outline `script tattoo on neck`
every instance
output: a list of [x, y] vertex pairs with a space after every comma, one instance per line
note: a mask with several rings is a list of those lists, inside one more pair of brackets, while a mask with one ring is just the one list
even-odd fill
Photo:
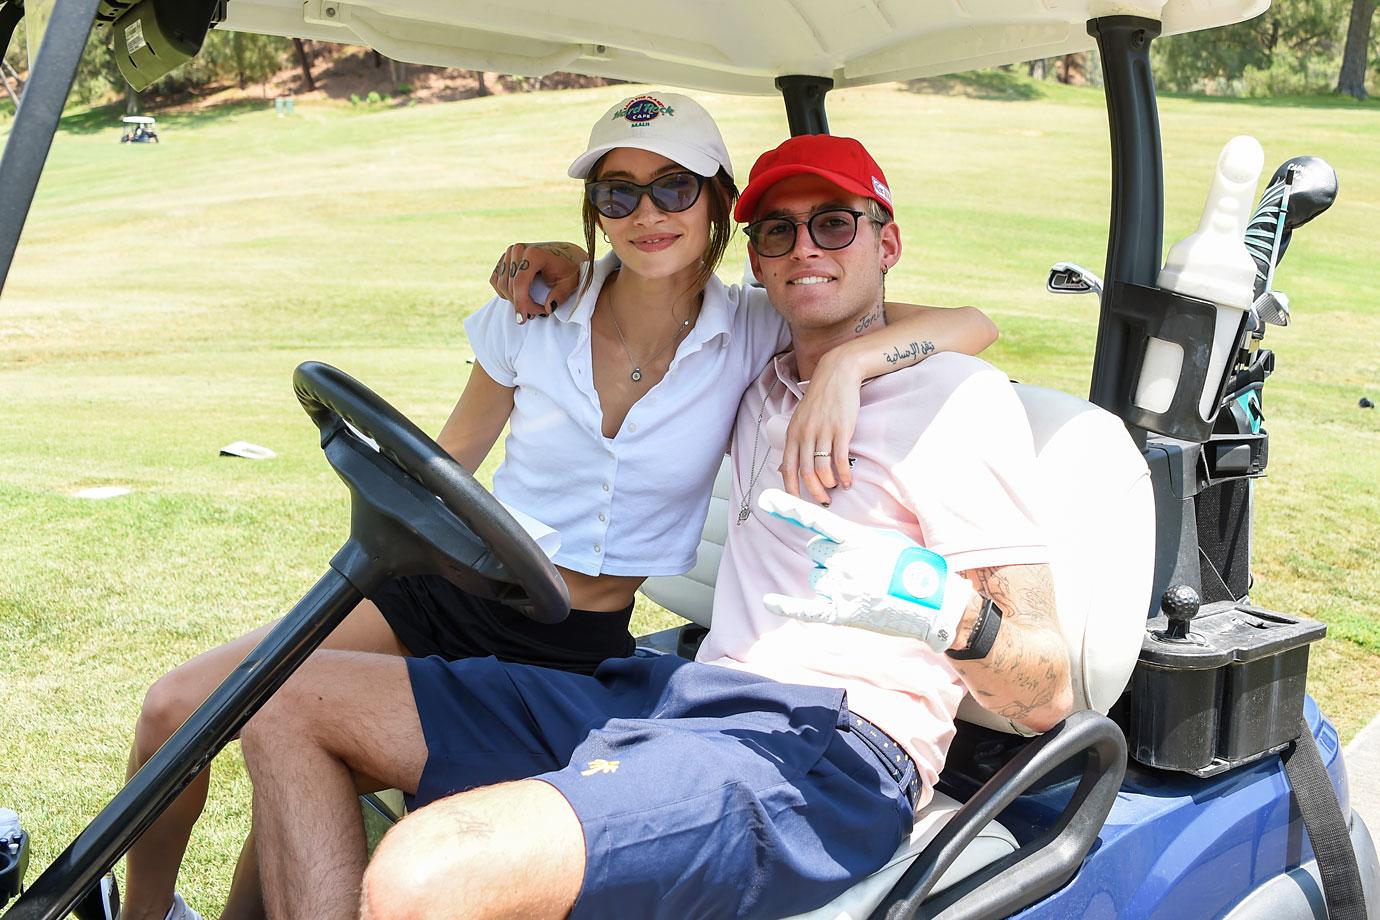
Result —
[[912, 341], [905, 350], [895, 346], [888, 352], [884, 352], [884, 357], [889, 364], [896, 364], [905, 363], [914, 364], [935, 351], [935, 345], [927, 339], [919, 342]]
[[868, 329], [873, 324], [884, 320], [884, 315], [883, 308], [878, 307], [860, 320], [855, 327], [855, 333], [861, 333]]

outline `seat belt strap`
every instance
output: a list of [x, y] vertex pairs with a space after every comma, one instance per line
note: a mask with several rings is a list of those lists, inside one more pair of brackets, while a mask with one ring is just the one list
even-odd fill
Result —
[[1281, 754], [1286, 775], [1296, 797], [1304, 824], [1311, 842], [1320, 876], [1329, 920], [1366, 920], [1367, 914], [1358, 865], [1347, 825], [1342, 816], [1337, 796], [1324, 766], [1311, 729], [1303, 718], [1299, 735]]

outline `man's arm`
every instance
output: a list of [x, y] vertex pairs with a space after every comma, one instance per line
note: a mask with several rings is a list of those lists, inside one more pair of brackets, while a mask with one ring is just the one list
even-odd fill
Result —
[[965, 648], [985, 596], [1002, 610], [1002, 622], [991, 651], [981, 659], [951, 660], [964, 683], [980, 705], [998, 715], [1037, 731], [1048, 730], [1072, 712], [1073, 697], [1067, 648], [1056, 619], [1052, 575], [1048, 565], [1036, 564], [974, 569], [963, 573], [974, 585], [979, 594], [969, 604], [957, 630], [958, 640], [953, 647], [956, 652]]

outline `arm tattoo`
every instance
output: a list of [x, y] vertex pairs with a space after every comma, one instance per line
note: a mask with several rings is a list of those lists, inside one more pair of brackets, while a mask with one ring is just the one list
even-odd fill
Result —
[[1049, 568], [1043, 564], [980, 569], [970, 572], [980, 593], [992, 599], [1004, 611], [1003, 627], [991, 652], [986, 658], [959, 663], [967, 685], [984, 706], [998, 715], [1019, 723], [1027, 722], [1032, 715], [1050, 704], [1068, 679], [1067, 651], [1059, 631], [1053, 603], [1054, 588]]
[[893, 346], [890, 352], [885, 352], [884, 357], [889, 364], [898, 364], [904, 362], [911, 364], [917, 363], [922, 357], [927, 356], [935, 351], [935, 346], [929, 339], [920, 342], [912, 341], [905, 350]]

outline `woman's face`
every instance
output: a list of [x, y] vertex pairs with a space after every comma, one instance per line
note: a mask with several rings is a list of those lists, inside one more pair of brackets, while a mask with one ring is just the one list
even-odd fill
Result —
[[[696, 271], [707, 247], [709, 235], [708, 196], [714, 192], [706, 186], [690, 209], [676, 213], [664, 212], [655, 206], [648, 195], [643, 195], [631, 215], [615, 219], [600, 215], [598, 220], [625, 269], [647, 278], [672, 277], [686, 270]], [[634, 148], [616, 148], [604, 157], [592, 179], [626, 179], [639, 184], [646, 184], [663, 175], [687, 171], [683, 166], [658, 154]]]

